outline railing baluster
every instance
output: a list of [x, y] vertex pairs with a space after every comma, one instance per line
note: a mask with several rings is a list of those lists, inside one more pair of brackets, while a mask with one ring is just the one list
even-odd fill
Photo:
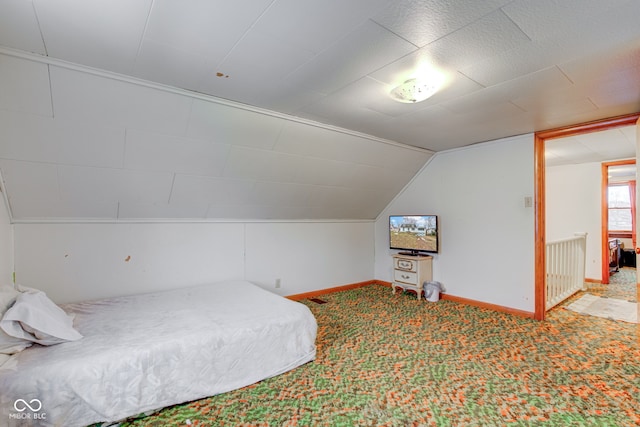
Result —
[[546, 263], [547, 267], [546, 288], [546, 309], [548, 310], [566, 299], [583, 288], [585, 276], [586, 240], [587, 233], [575, 233], [575, 237], [548, 242], [546, 246]]

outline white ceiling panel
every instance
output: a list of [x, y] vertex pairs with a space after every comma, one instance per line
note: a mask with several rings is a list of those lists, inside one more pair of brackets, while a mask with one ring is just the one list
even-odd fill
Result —
[[[335, 123], [336, 126], [343, 126], [348, 121], [352, 130], [361, 133], [371, 128], [372, 124], [383, 126], [393, 118], [382, 113], [376, 112], [366, 107], [355, 107], [349, 108], [343, 105], [339, 109], [348, 111], [350, 119], [346, 119], [346, 116], [332, 113], [330, 109], [320, 108], [317, 112], [311, 113], [305, 112], [303, 115], [310, 120], [316, 121], [322, 123]], [[365, 138], [366, 140], [370, 141], [373, 139]]]
[[[250, 205], [211, 205], [207, 213], [207, 218], [241, 219], [247, 220], [260, 219], [277, 219], [312, 218], [310, 213], [311, 209], [307, 207], [297, 206], [298, 207], [280, 206]], [[326, 218], [325, 215], [319, 218]]]
[[390, 192], [383, 190], [373, 190], [337, 187], [314, 187], [310, 194], [309, 205], [316, 207], [326, 207], [330, 210], [341, 213], [335, 217], [339, 218], [341, 215], [354, 215], [349, 218], [375, 218], [376, 212], [384, 208], [388, 202], [384, 202], [384, 200], [390, 200]]
[[208, 210], [206, 216], [207, 218], [218, 219], [232, 219], [236, 220], [260, 218], [265, 218], [265, 212], [261, 211], [261, 207], [255, 206], [247, 207], [249, 206], [241, 206], [235, 205], [231, 206], [215, 205], [211, 205]]
[[597, 132], [578, 135], [574, 137], [579, 143], [592, 150], [597, 151], [605, 150], [609, 147], [624, 147], [631, 150], [631, 153], [635, 152], [635, 140], [630, 140], [620, 129], [613, 129], [606, 132]]
[[[489, 87], [482, 92], [484, 96], [497, 102], [509, 100], [513, 101], [524, 98], [537, 100], [539, 103], [543, 103], [550, 98], [557, 97], [558, 92], [573, 88], [572, 82], [559, 68], [555, 66], [522, 76], [504, 83]], [[517, 105], [520, 103], [513, 102]]]
[[68, 61], [120, 73], [132, 73], [136, 57], [153, 0], [140, 0], [136, 1], [122, 0], [101, 1], [97, 0], [61, 0], [54, 2], [46, 0], [33, 0], [42, 34], [44, 39], [48, 55]]
[[104, 1], [96, 0], [64, 0], [53, 2], [45, 0], [33, 0], [48, 54], [60, 59], [120, 73], [131, 73], [151, 6], [152, 0], [129, 1], [125, 0]]
[[[572, 87], [565, 90], [560, 89], [555, 93], [542, 98], [534, 94], [526, 97], [515, 99], [511, 102], [525, 111], [538, 111], [538, 117], [546, 121], [552, 121], [559, 118], [566, 117], [566, 112], [569, 108], [575, 114], [580, 114], [592, 112], [597, 110], [597, 106], [588, 98], [581, 93], [576, 92]], [[544, 109], [539, 108], [544, 105]]]
[[118, 210], [118, 219], [124, 220], [131, 219], [165, 218], [168, 219], [204, 219], [210, 204], [199, 201], [194, 201], [190, 203], [158, 203], [150, 204], [126, 202], [119, 203]]
[[0, 98], [0, 109], [4, 109], [47, 116], [52, 116], [52, 110], [48, 66], [45, 64], [4, 55], [0, 55]]
[[126, 136], [126, 149], [124, 155], [124, 168], [134, 170], [159, 171], [203, 175], [221, 176], [231, 147], [227, 144], [218, 144], [210, 141], [193, 139], [134, 130], [128, 130]]
[[61, 164], [83, 166], [107, 167], [116, 168], [122, 167], [125, 138], [124, 129], [111, 127], [99, 127], [86, 125], [55, 119], [50, 129], [49, 138], [59, 147], [57, 163]]
[[384, 137], [388, 138], [400, 136], [404, 140], [411, 140], [413, 146], [432, 150], [438, 138], [445, 137], [449, 134], [451, 127], [456, 127], [461, 125], [457, 116], [450, 111], [438, 105], [435, 105], [428, 108], [417, 111], [410, 115], [404, 115], [396, 117], [386, 123], [379, 123], [377, 127], [377, 133]]
[[246, 205], [250, 203], [254, 194], [255, 181], [191, 175], [177, 174], [174, 181], [170, 201], [171, 204], [183, 204], [181, 203], [193, 204], [198, 201], [205, 201], [214, 205]]
[[[484, 85], [489, 86], [552, 66], [591, 56], [593, 65], [601, 67], [601, 60], [596, 56], [601, 53], [606, 57], [618, 52], [624, 52], [638, 38], [639, 34], [636, 17], [640, 9], [640, 3], [624, 0], [615, 7], [609, 8], [603, 13], [581, 19], [572, 18], [559, 27], [563, 31], [562, 35], [538, 39], [533, 39], [531, 43], [509, 51], [503, 52], [494, 58], [489, 58], [474, 65], [461, 70], [466, 75]], [[528, 8], [534, 8], [536, 3], [530, 0], [526, 0]], [[559, 5], [563, 2], [553, 2]]]
[[34, 198], [42, 198], [48, 201], [53, 201], [59, 198], [59, 191], [57, 169], [55, 165], [50, 164], [8, 160], [0, 160], [0, 166], [4, 183], [12, 191], [7, 194], [11, 203], [12, 197], [19, 197], [26, 198], [27, 195]]
[[287, 122], [283, 128], [273, 149], [277, 151], [305, 156], [318, 157], [329, 159], [337, 159], [342, 160], [336, 151], [337, 151], [335, 144], [330, 140], [335, 136], [336, 132], [318, 127], [310, 127], [298, 122]]
[[[629, 2], [628, 0], [613, 0], [604, 2], [600, 0], [539, 0], [535, 1], [525, 0], [515, 0], [504, 6], [503, 11], [533, 40], [539, 40], [564, 36], [574, 30], [573, 26], [588, 25], [595, 21], [597, 17], [601, 16], [611, 9], [620, 7]], [[617, 25], [615, 21], [608, 24]]]
[[[392, 118], [385, 114], [371, 110], [365, 106], [360, 105], [360, 102], [356, 99], [348, 99], [347, 97], [343, 103], [334, 104], [335, 100], [333, 96], [326, 98], [322, 101], [316, 103], [312, 106], [304, 109], [303, 115], [307, 118], [314, 121], [327, 123], [328, 122], [335, 123], [338, 127], [346, 121], [348, 121], [352, 124], [351, 129], [355, 131], [362, 131], [370, 121], [374, 121], [378, 123], [387, 121]], [[346, 118], [345, 113], [349, 113], [349, 119]]]
[[[358, 164], [379, 165], [384, 162], [384, 157], [389, 152], [382, 148], [385, 143], [361, 137], [319, 127], [311, 128], [300, 123], [290, 122], [284, 128], [273, 150], [305, 156], [316, 157], [330, 160], [334, 159]], [[398, 147], [399, 152], [405, 149]]]
[[0, 110], [0, 126], [5, 132], [3, 144], [0, 145], [0, 158], [60, 164], [111, 167], [121, 167], [124, 147], [124, 129], [88, 126], [72, 122], [66, 122], [59, 119], [15, 113]]
[[419, 151], [408, 149], [401, 150], [383, 149], [383, 155], [385, 151], [386, 153], [387, 162], [383, 166], [392, 173], [396, 172], [401, 173], [409, 173], [411, 178], [434, 154], [426, 151]]
[[619, 78], [613, 78], [609, 75], [598, 81], [589, 83], [590, 88], [585, 88], [594, 104], [600, 108], [614, 107], [624, 105], [628, 105], [636, 110], [640, 109], [640, 101], [636, 95], [640, 92], [640, 79], [638, 79], [640, 68], [638, 68], [634, 71], [628, 69], [615, 75]]
[[611, 129], [585, 134], [549, 140], [545, 142], [545, 150], [546, 166], [552, 166], [593, 162], [603, 162], [636, 157], [635, 126], [627, 126]]
[[242, 38], [219, 66], [217, 71], [223, 72], [225, 76], [224, 80], [216, 77], [213, 69], [209, 77], [213, 84], [226, 85], [235, 85], [239, 90], [258, 91], [264, 85], [263, 81], [276, 82], [282, 80], [291, 70], [299, 67], [313, 58], [315, 53], [307, 49], [297, 47], [295, 41], [286, 39], [277, 39], [267, 34], [263, 34], [256, 31], [251, 31]]
[[625, 135], [626, 139], [632, 142], [636, 141], [638, 131], [636, 126], [626, 126], [624, 127], [618, 128], [619, 131]]
[[439, 64], [447, 64], [449, 68], [461, 69], [468, 67], [477, 62], [486, 60], [502, 52], [518, 49], [530, 43], [530, 39], [501, 11], [496, 11], [463, 28], [436, 41], [421, 49], [425, 53]]
[[0, 110], [0, 127], [3, 131], [2, 140], [2, 144], [0, 144], [0, 158], [14, 160], [55, 163], [58, 158], [58, 146], [50, 141], [48, 137], [51, 126], [52, 119], [47, 117], [34, 116], [13, 112], [6, 110]]
[[595, 55], [591, 55], [560, 64], [558, 67], [571, 81], [577, 84], [589, 82], [594, 83], [611, 74], [617, 75], [629, 72], [637, 75], [640, 64], [640, 48], [636, 40], [624, 45], [622, 49], [603, 52], [599, 52]]
[[[415, 50], [415, 46], [371, 21], [368, 21], [361, 25], [330, 49], [323, 52], [313, 59], [297, 69], [286, 77], [303, 87], [328, 94], [347, 85], [401, 57]], [[336, 63], [342, 64], [339, 69], [334, 68]]]
[[231, 151], [227, 164], [224, 171], [224, 175], [231, 178], [250, 179], [258, 181], [279, 182], [294, 182], [294, 178], [298, 172], [301, 157], [283, 153], [269, 152], [265, 152], [258, 150], [234, 147]]
[[237, 42], [246, 32], [269, 5], [272, 0], [257, 0], [245, 3], [240, 7], [230, 2], [219, 0], [192, 0], [187, 2], [176, 0], [155, 0], [148, 22], [142, 46], [143, 50], [148, 40], [154, 41], [184, 52], [190, 52], [210, 59], [214, 64], [221, 62]]
[[185, 134], [192, 101], [189, 97], [112, 79], [103, 78], [86, 73], [51, 66], [51, 83], [55, 115], [68, 120], [88, 121], [94, 124], [101, 124], [177, 134]]
[[601, 158], [607, 158], [612, 160], [627, 159], [631, 159], [635, 158], [635, 149], [626, 148], [621, 146], [606, 146], [596, 151], [596, 155], [597, 154], [601, 156], [595, 161], [601, 161]]
[[74, 202], [97, 203], [124, 202], [157, 203], [165, 203], [169, 200], [173, 178], [173, 173], [161, 172], [136, 171], [120, 169], [98, 168], [67, 166], [58, 166], [58, 176], [61, 198]]
[[194, 100], [187, 131], [187, 136], [222, 143], [256, 148], [269, 149], [273, 147], [277, 137], [281, 130], [284, 121], [275, 117], [246, 110], [226, 106], [218, 103], [199, 100]]
[[523, 46], [520, 46], [513, 50], [501, 52], [493, 57], [478, 61], [472, 65], [458, 70], [463, 74], [482, 85], [488, 87], [515, 79], [537, 71], [551, 67], [562, 58], [566, 58], [570, 49], [554, 41], [533, 41]]
[[282, 205], [287, 206], [307, 206], [311, 192], [311, 186], [297, 183], [271, 182], [260, 181], [256, 183], [254, 190], [255, 194], [253, 200], [258, 204], [263, 205], [278, 206]]
[[51, 164], [4, 160], [0, 160], [0, 166], [5, 185], [12, 188], [11, 194], [8, 194], [9, 202], [13, 215], [23, 219], [29, 219], [48, 220], [52, 218], [62, 218], [77, 219], [88, 218], [115, 219], [117, 212], [117, 202], [99, 203], [86, 203], [82, 201], [75, 201], [63, 200], [60, 195], [58, 180], [58, 173], [57, 166]]
[[[13, 222], [28, 218], [165, 218], [374, 218], [436, 151], [640, 111], [640, 24], [639, 0], [489, 0], [478, 2], [466, 0], [257, 0], [249, 3], [214, 0], [112, 0], [0, 0], [0, 161], [30, 165], [18, 174], [13, 163], [0, 163], [0, 171], [9, 175], [5, 190], [15, 204], [10, 213]], [[398, 83], [432, 72], [443, 80], [438, 92], [424, 102], [404, 105], [390, 99], [389, 92]], [[615, 144], [597, 148], [549, 156], [560, 161], [575, 161], [622, 154], [629, 147]], [[62, 192], [44, 194], [39, 185], [52, 170]]]
[[357, 189], [338, 186], [337, 187], [327, 186], [311, 186], [310, 190], [308, 202], [310, 206], [317, 207], [321, 207], [330, 206], [334, 207], [339, 206], [344, 207], [348, 207], [349, 210], [353, 209], [352, 205], [354, 198], [361, 190]]
[[353, 165], [350, 179], [346, 184], [350, 187], [360, 188], [362, 189], [379, 190], [388, 189], [393, 183], [392, 181], [388, 181], [384, 168], [359, 164], [361, 165]]
[[390, 194], [390, 200], [394, 198], [397, 193], [404, 188], [411, 179], [416, 175], [415, 171], [419, 171], [420, 167], [416, 169], [386, 169], [380, 172], [381, 179], [385, 179], [384, 192]]
[[494, 0], [478, 2], [454, 2], [446, 0], [433, 0], [429, 1], [415, 0], [402, 0], [396, 1], [382, 12], [374, 16], [373, 20], [418, 46], [422, 47], [470, 24], [509, 2], [505, 0]]
[[262, 95], [262, 99], [258, 107], [266, 108], [299, 117], [303, 116], [299, 110], [303, 107], [318, 101], [323, 98], [326, 94], [300, 87], [294, 83], [288, 80], [283, 80], [275, 82], [267, 88], [263, 88]]
[[0, 0], [0, 7], [3, 13], [0, 13], [0, 40], [4, 41], [5, 45], [18, 49], [43, 55], [46, 53], [38, 22], [32, 2], [21, 0]]
[[99, 220], [114, 221], [117, 217], [118, 205], [116, 202], [94, 203], [88, 203], [81, 201], [69, 201], [51, 197], [35, 198], [31, 196], [23, 196], [19, 195], [11, 199], [11, 203], [12, 211], [15, 216], [24, 220], [49, 221], [53, 218], [60, 220], [83, 221], [88, 219], [93, 220]]
[[548, 152], [556, 157], [577, 159], [572, 163], [580, 163], [584, 161], [584, 159], [589, 159], [595, 156], [595, 152], [582, 144], [578, 138], [574, 137], [563, 138], [561, 143], [556, 142], [555, 144], [551, 143], [552, 144], [547, 143], [545, 147], [545, 152]]
[[[296, 43], [301, 48], [306, 48], [316, 53], [320, 53], [333, 45], [370, 17], [392, 2], [392, 0], [353, 0], [346, 2], [339, 0], [316, 1], [312, 0], [276, 0], [255, 25], [253, 29], [259, 33], [268, 34], [281, 40], [288, 40], [292, 43]], [[297, 37], [292, 37], [293, 33]]]
[[348, 181], [351, 174], [351, 168], [354, 164], [341, 161], [298, 156], [298, 167], [297, 172], [293, 179], [296, 183], [325, 186], [338, 186]]
[[[495, 102], [488, 108], [473, 108], [472, 102], [465, 102], [466, 97], [446, 102], [441, 105], [456, 114], [463, 115], [468, 119], [473, 118], [476, 120], [485, 121], [487, 117], [493, 114], [498, 114], [503, 116], [521, 113], [525, 111], [509, 101], [499, 102]], [[474, 97], [471, 94], [469, 98]]]
[[205, 56], [188, 51], [181, 50], [169, 45], [162, 44], [148, 39], [141, 48], [137, 57], [134, 68], [133, 75], [143, 79], [190, 90], [197, 90], [205, 77], [213, 72], [210, 68], [209, 63], [210, 59]]

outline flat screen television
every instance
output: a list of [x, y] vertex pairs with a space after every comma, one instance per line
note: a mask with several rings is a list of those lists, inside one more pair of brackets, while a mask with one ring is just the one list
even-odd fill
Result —
[[439, 240], [438, 219], [437, 215], [391, 215], [389, 218], [389, 233], [390, 249], [396, 249], [402, 251], [403, 254], [418, 255], [422, 253], [438, 253], [439, 247]]

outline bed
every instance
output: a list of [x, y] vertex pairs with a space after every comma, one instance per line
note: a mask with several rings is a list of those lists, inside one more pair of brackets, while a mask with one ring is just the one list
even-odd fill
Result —
[[70, 304], [60, 306], [73, 318], [73, 326], [83, 337], [77, 340], [49, 346], [34, 345], [15, 354], [0, 372], [0, 425], [34, 425], [85, 426], [97, 422], [116, 421], [148, 411], [237, 389], [280, 374], [313, 360], [315, 356], [316, 321], [309, 309], [304, 305], [273, 294], [245, 281], [231, 281], [171, 291]]

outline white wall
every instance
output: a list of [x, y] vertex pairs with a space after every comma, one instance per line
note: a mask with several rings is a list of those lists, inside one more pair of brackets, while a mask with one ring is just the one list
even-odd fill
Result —
[[13, 228], [10, 222], [7, 208], [4, 202], [0, 200], [0, 284], [12, 284], [13, 264]]
[[601, 164], [593, 162], [581, 164], [547, 167], [545, 172], [546, 188], [546, 240], [551, 241], [571, 237], [577, 232], [587, 232], [587, 242], [585, 274], [588, 279], [602, 280], [601, 254]]
[[391, 252], [388, 241], [388, 214], [439, 214], [440, 236], [440, 253], [434, 257], [434, 279], [443, 283], [448, 294], [530, 312], [534, 312], [534, 209], [524, 205], [524, 198], [534, 194], [533, 134], [476, 145], [471, 147], [437, 154], [382, 213], [375, 223], [375, 278], [391, 282], [392, 274]]
[[[252, 223], [228, 222], [223, 223], [135, 223], [15, 224], [15, 265], [18, 283], [44, 290], [55, 301], [60, 303], [169, 289], [228, 279], [247, 279], [275, 293], [290, 295], [373, 279], [373, 222], [344, 222]], [[281, 279], [281, 288], [275, 289], [275, 278]]]

